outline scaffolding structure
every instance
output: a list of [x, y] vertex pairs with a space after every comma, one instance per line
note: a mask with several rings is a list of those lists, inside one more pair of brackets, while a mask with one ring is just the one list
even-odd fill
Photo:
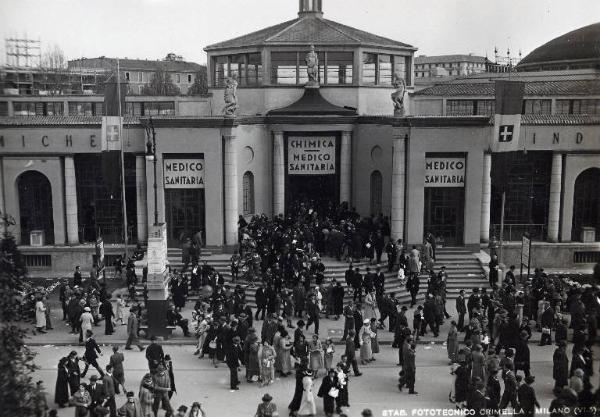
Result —
[[5, 38], [6, 63], [9, 66], [25, 68], [38, 67], [41, 65], [41, 41], [25, 38]]

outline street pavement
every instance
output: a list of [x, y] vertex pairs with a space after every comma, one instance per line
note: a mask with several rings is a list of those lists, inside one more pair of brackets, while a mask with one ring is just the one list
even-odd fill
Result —
[[[359, 377], [352, 376], [349, 385], [350, 408], [345, 409], [349, 416], [359, 416], [363, 408], [370, 408], [376, 417], [397, 415], [416, 416], [419, 410], [443, 409], [452, 410], [455, 406], [448, 400], [453, 380], [448, 363], [445, 346], [428, 344], [422, 344], [417, 347], [416, 357], [417, 369], [415, 386], [419, 395], [408, 395], [406, 388], [401, 394], [397, 388], [398, 368], [397, 349], [382, 345], [381, 353], [376, 355], [377, 360], [369, 365], [359, 367], [363, 375]], [[242, 382], [239, 391], [229, 391], [229, 371], [224, 363], [215, 369], [208, 359], [200, 359], [193, 355], [193, 346], [170, 345], [164, 347], [165, 353], [172, 355], [177, 391], [172, 400], [174, 408], [184, 405], [190, 406], [195, 400], [202, 403], [207, 416], [242, 417], [253, 416], [263, 394], [269, 392], [273, 397], [282, 417], [288, 414], [287, 406], [293, 395], [295, 381], [293, 376], [276, 380], [273, 385], [261, 388], [256, 384], [247, 384], [242, 372], [239, 377]], [[65, 356], [73, 349], [83, 354], [83, 347], [45, 345], [31, 347], [37, 354], [35, 362], [41, 368], [35, 372], [34, 380], [43, 380], [48, 396], [48, 404], [53, 406], [57, 362], [59, 358]], [[552, 358], [553, 346], [532, 346], [532, 372], [536, 377], [535, 389], [542, 407], [547, 408], [552, 398]], [[141, 379], [147, 371], [147, 363], [143, 352], [125, 351], [125, 369], [126, 387], [137, 393]], [[102, 366], [106, 365], [111, 351], [109, 346], [102, 346], [103, 356], [98, 359]], [[73, 416], [73, 408], [59, 409], [59, 416]], [[317, 398], [317, 415], [323, 416], [322, 400]], [[315, 394], [324, 375], [322, 371], [314, 386]], [[117, 404], [122, 405], [126, 399], [122, 393], [117, 399]], [[338, 347], [334, 360], [338, 361], [343, 349]], [[598, 362], [593, 368], [598, 370]], [[592, 380], [598, 382], [597, 375]], [[600, 352], [596, 351], [597, 359]], [[165, 414], [161, 411], [159, 417]]]

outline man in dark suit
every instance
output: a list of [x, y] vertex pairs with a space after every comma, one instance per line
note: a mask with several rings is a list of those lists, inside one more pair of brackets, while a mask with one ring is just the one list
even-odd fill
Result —
[[349, 301], [347, 305], [343, 307], [344, 323], [344, 331], [342, 341], [345, 341], [348, 335], [349, 331], [355, 329], [354, 318], [354, 306], [353, 301]]
[[416, 355], [416, 346], [413, 342], [405, 352], [403, 359], [403, 363], [404, 381], [406, 385], [409, 389], [409, 394], [419, 394], [414, 389], [415, 382], [416, 376], [416, 365], [415, 361]]
[[127, 340], [125, 350], [131, 350], [131, 344], [136, 343], [140, 351], [142, 351], [145, 349], [139, 342], [138, 336], [139, 326], [139, 321], [136, 312], [135, 308], [131, 307], [130, 314], [128, 318], [127, 327], [128, 338]]
[[152, 374], [156, 373], [156, 370], [159, 364], [164, 364], [164, 353], [161, 345], [156, 342], [156, 336], [151, 336], [151, 344], [147, 347], [146, 352], [146, 360], [147, 358], [150, 373]]
[[82, 283], [82, 277], [81, 273], [80, 266], [76, 266], [75, 269], [75, 271], [73, 275], [73, 285], [74, 287], [77, 286], [81, 287]]
[[517, 389], [517, 384], [516, 377], [510, 363], [507, 362], [503, 364], [504, 370], [504, 389], [499, 406], [501, 410], [506, 408], [510, 404], [515, 411], [519, 409]]
[[374, 289], [374, 285], [376, 276], [371, 270], [368, 266], [366, 269], [366, 274], [364, 275], [363, 284], [366, 293], [370, 292]]
[[467, 402], [467, 409], [473, 410], [474, 414], [473, 415], [479, 416], [484, 414], [480, 413], [487, 408], [487, 400], [485, 394], [485, 384], [483, 380], [479, 377], [474, 377], [472, 382], [473, 386], [473, 390], [469, 396]]
[[319, 325], [320, 313], [315, 294], [312, 294], [309, 299], [306, 306], [307, 310], [308, 320], [306, 324], [307, 332], [309, 326], [314, 323], [315, 334], [319, 334]]
[[360, 273], [359, 268], [355, 268], [351, 284], [352, 284], [353, 290], [353, 301], [356, 302], [356, 301], [357, 295], [360, 303], [362, 303], [362, 297], [363, 279], [362, 275]]
[[242, 350], [240, 346], [241, 339], [237, 335], [233, 339], [233, 343], [227, 352], [226, 357], [227, 366], [229, 367], [230, 371], [230, 390], [239, 390], [238, 386], [240, 382], [238, 378], [238, 369], [243, 363], [243, 355]]
[[86, 387], [86, 388], [90, 395], [91, 403], [89, 407], [90, 415], [95, 415], [94, 411], [96, 407], [101, 406], [104, 400], [105, 396], [104, 385], [97, 383], [98, 379], [97, 375], [90, 375], [90, 383]]
[[263, 287], [258, 287], [255, 294], [255, 299], [257, 307], [254, 318], [255, 320], [259, 320], [259, 313], [261, 313], [261, 317], [260, 320], [264, 320], [267, 304], [267, 298], [265, 294], [265, 291]]
[[344, 356], [346, 357], [346, 366], [349, 368], [351, 365], [355, 376], [359, 376], [363, 374], [359, 372], [356, 357], [356, 347], [354, 341], [355, 333], [355, 329], [350, 329], [347, 336], [349, 336], [346, 340], [346, 344]]
[[536, 397], [536, 394], [532, 386], [535, 380], [534, 376], [529, 375], [525, 377], [525, 384], [522, 384], [518, 389], [518, 400], [522, 410], [522, 416], [527, 417], [533, 417], [535, 414], [535, 407], [540, 408], [540, 405]]
[[106, 372], [102, 379], [102, 384], [104, 388], [104, 393], [106, 400], [104, 406], [108, 406], [110, 411], [110, 417], [117, 417], [116, 408], [116, 404], [115, 399], [116, 391], [115, 386], [118, 384], [115, 380], [112, 372], [113, 370], [111, 365], [106, 365]]
[[93, 332], [90, 330], [86, 330], [85, 352], [83, 358], [85, 362], [85, 366], [81, 375], [82, 379], [86, 374], [88, 370], [90, 365], [94, 366], [99, 373], [101, 377], [104, 375], [103, 371], [97, 362], [98, 354], [102, 355], [101, 351], [97, 343], [93, 337]]
[[114, 313], [111, 301], [107, 297], [102, 303], [100, 307], [100, 312], [104, 318], [105, 322], [105, 335], [111, 335], [114, 333], [113, 322]]
[[459, 316], [457, 327], [460, 332], [464, 331], [464, 318], [466, 314], [466, 308], [464, 294], [465, 294], [464, 290], [460, 290], [459, 295], [456, 300], [456, 309]]

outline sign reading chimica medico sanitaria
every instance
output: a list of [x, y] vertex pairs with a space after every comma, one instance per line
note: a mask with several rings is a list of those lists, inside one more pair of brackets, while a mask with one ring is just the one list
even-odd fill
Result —
[[176, 158], [172, 159], [164, 158], [164, 183], [165, 189], [193, 189], [204, 188], [204, 159], [190, 158]]
[[461, 158], [427, 157], [425, 160], [426, 167], [425, 174], [425, 187], [464, 187], [465, 183], [465, 158]]
[[288, 137], [288, 175], [322, 175], [335, 174], [336, 159], [336, 141], [335, 137]]

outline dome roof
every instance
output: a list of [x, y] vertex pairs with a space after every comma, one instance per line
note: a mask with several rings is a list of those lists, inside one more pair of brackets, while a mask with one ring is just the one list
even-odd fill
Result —
[[518, 63], [517, 68], [521, 69], [529, 67], [538, 67], [543, 64], [558, 63], [564, 64], [597, 61], [600, 63], [600, 22], [574, 30], [558, 37], [537, 48]]

